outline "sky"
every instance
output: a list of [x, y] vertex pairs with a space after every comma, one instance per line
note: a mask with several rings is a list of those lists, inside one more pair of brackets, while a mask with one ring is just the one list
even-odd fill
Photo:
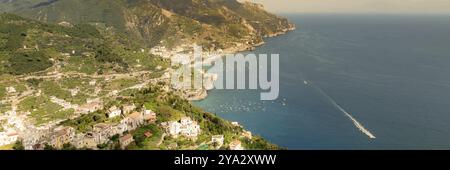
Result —
[[290, 13], [294, 12], [309, 13], [417, 13], [426, 14], [445, 13], [450, 14], [450, 0], [248, 0], [263, 4], [267, 10], [278, 13]]

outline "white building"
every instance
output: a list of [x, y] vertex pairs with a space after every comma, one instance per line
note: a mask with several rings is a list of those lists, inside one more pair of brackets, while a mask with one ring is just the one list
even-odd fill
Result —
[[243, 127], [237, 122], [231, 122], [232, 125], [236, 127]]
[[242, 136], [249, 139], [252, 139], [252, 133], [249, 131], [245, 131], [245, 129], [242, 133]]
[[192, 119], [188, 117], [185, 117], [181, 118], [180, 122], [181, 123], [173, 121], [165, 123], [166, 127], [166, 131], [171, 135], [175, 137], [179, 136], [177, 135], [182, 135], [186, 137], [193, 138], [197, 137], [200, 133], [201, 132], [200, 127], [197, 123], [197, 122], [190, 120]]
[[79, 93], [79, 89], [70, 89], [71, 96], [75, 96]]
[[224, 142], [224, 136], [222, 135], [216, 135], [212, 136], [212, 138], [211, 142], [214, 144], [216, 144], [216, 148], [220, 148], [223, 144]]
[[16, 93], [16, 89], [13, 87], [6, 87], [6, 91], [9, 93]]
[[244, 150], [244, 148], [242, 146], [241, 142], [238, 140], [236, 140], [232, 142], [229, 144], [229, 149], [232, 150]]
[[182, 125], [188, 125], [193, 124], [193, 120], [192, 122], [191, 118], [187, 117], [182, 117], [180, 121]]
[[185, 136], [190, 138], [194, 138], [198, 136], [200, 132], [200, 126], [196, 124], [191, 124], [193, 125], [183, 125], [180, 127], [180, 131], [182, 131], [179, 133]]
[[144, 120], [148, 123], [152, 123], [156, 122], [156, 113], [150, 110], [144, 110], [143, 116]]
[[89, 85], [93, 86], [96, 85], [96, 80], [91, 80], [89, 83]]
[[128, 128], [127, 121], [121, 120], [120, 123], [118, 123], [115, 127], [114, 125], [115, 134], [117, 134], [121, 135], [126, 131], [128, 131]]
[[167, 129], [168, 128], [167, 130], [169, 134], [173, 136], [177, 136], [180, 132], [180, 130], [181, 124], [177, 122], [174, 121], [168, 122], [167, 126], [168, 125]]
[[9, 131], [11, 132], [0, 132], [0, 146], [8, 145], [11, 144], [15, 143], [18, 139], [19, 137], [18, 133], [14, 131]]
[[111, 118], [116, 117], [121, 115], [122, 113], [121, 109], [116, 107], [117, 106], [111, 106], [113, 107], [109, 108], [108, 113], [108, 117]]
[[123, 114], [127, 114], [132, 112], [132, 111], [136, 109], [136, 108], [135, 104], [131, 104], [133, 105], [127, 105], [123, 107]]

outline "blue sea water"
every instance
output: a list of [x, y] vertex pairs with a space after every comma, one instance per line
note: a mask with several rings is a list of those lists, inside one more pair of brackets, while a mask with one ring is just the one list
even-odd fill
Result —
[[[261, 101], [258, 90], [211, 90], [208, 98], [195, 104], [226, 119], [240, 122], [244, 127], [274, 143], [292, 149], [450, 149], [450, 16], [390, 15], [343, 15], [297, 14], [286, 16], [298, 26], [297, 30], [282, 36], [266, 39], [268, 43], [252, 52], [264, 54], [280, 53], [280, 97], [274, 101]], [[350, 119], [329, 100], [334, 100], [339, 106], [349, 113], [367, 129], [375, 135], [377, 139], [370, 139], [356, 127]]]

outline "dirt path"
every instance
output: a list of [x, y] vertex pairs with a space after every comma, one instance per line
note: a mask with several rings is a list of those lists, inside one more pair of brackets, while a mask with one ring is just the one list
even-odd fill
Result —
[[163, 133], [161, 137], [161, 138], [156, 145], [158, 147], [161, 145], [164, 140], [164, 139], [166, 135], [166, 133]]

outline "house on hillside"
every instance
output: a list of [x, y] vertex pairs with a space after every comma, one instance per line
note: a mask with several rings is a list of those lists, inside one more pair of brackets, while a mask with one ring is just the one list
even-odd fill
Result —
[[229, 149], [232, 150], [244, 150], [244, 147], [243, 149], [241, 141], [237, 140], [234, 141], [229, 144]]
[[16, 142], [18, 140], [19, 136], [17, 132], [15, 131], [12, 131], [8, 132], [0, 132], [0, 146], [2, 146], [12, 144]]
[[16, 93], [17, 92], [15, 88], [13, 87], [7, 87], [4, 89], [8, 92], [6, 93]]
[[59, 148], [58, 149], [62, 148], [64, 144], [70, 143], [74, 140], [75, 136], [75, 129], [71, 127], [60, 127], [56, 128], [51, 136], [50, 145], [55, 148]]
[[155, 123], [157, 119], [156, 114], [156, 113], [150, 110], [144, 110], [143, 115], [144, 121], [146, 121], [146, 123]]
[[112, 106], [112, 107], [108, 109], [108, 113], [106, 114], [108, 114], [108, 118], [113, 118], [121, 115], [122, 114], [122, 110], [119, 108], [115, 106]]
[[163, 128], [165, 128], [167, 133], [174, 137], [178, 137], [178, 135], [181, 135], [189, 138], [193, 138], [197, 137], [200, 133], [200, 127], [197, 122], [190, 120], [192, 119], [188, 117], [184, 117], [182, 118], [181, 118], [180, 122], [171, 121], [162, 123]]
[[242, 133], [242, 136], [246, 138], [251, 140], [252, 138], [252, 133], [249, 131], [244, 130]]
[[129, 134], [128, 134], [124, 136], [119, 138], [119, 143], [122, 149], [123, 149], [134, 141], [133, 136]]
[[78, 134], [75, 139], [73, 143], [72, 144], [77, 148], [89, 148], [93, 149], [97, 147], [97, 145], [94, 135], [90, 133], [86, 134]]
[[218, 148], [222, 147], [222, 146], [224, 142], [224, 136], [222, 135], [214, 135], [213, 137], [212, 135], [212, 139], [211, 141], [214, 145], [215, 143], [216, 148]]
[[128, 125], [129, 129], [135, 129], [140, 126], [144, 124], [144, 118], [142, 113], [138, 112], [133, 112], [133, 113], [127, 116], [126, 118], [128, 118]]
[[93, 135], [96, 143], [100, 144], [108, 142], [109, 138], [114, 135], [115, 135], [115, 130], [112, 125], [104, 123], [99, 123], [95, 125], [94, 124], [93, 131]]
[[132, 105], [127, 105], [123, 106], [123, 114], [128, 114], [135, 110], [136, 108], [135, 104], [130, 104]]

